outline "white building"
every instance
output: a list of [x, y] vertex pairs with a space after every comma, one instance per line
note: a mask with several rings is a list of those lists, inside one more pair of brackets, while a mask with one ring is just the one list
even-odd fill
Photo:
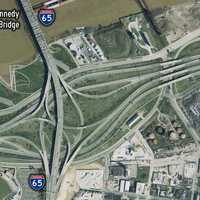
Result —
[[130, 181], [126, 180], [121, 180], [120, 182], [119, 191], [122, 192], [129, 192], [130, 186]]
[[187, 178], [194, 178], [195, 174], [196, 176], [197, 170], [197, 163], [193, 162], [187, 162], [184, 166], [184, 177]]
[[138, 135], [139, 134], [135, 134], [132, 138], [132, 139], [126, 141], [122, 144], [114, 151], [111, 159], [115, 161], [119, 161], [126, 160], [126, 161], [133, 160], [149, 160], [150, 158], [150, 156], [145, 147], [143, 143]]

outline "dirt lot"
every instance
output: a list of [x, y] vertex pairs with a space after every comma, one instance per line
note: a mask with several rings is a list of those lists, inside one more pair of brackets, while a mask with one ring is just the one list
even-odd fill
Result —
[[69, 168], [65, 175], [63, 180], [61, 186], [58, 196], [57, 200], [71, 200], [73, 197], [79, 190], [80, 189], [78, 184], [76, 180], [76, 170], [79, 169], [91, 169], [89, 170], [98, 169], [102, 169], [103, 167], [99, 162], [95, 162], [87, 165], [78, 165], [80, 166], [73, 165]]
[[200, 19], [200, 4], [185, 3], [177, 6], [173, 6], [173, 7], [161, 10], [160, 8], [159, 14], [155, 12], [155, 18], [154, 18], [157, 25], [161, 31], [166, 36], [169, 43], [170, 43], [179, 39], [189, 32], [191, 32], [199, 28], [200, 24], [199, 17]]

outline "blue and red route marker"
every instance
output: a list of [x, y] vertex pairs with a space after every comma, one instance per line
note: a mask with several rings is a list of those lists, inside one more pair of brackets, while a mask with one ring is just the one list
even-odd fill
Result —
[[33, 174], [29, 176], [29, 184], [30, 188], [34, 190], [35, 191], [41, 191], [45, 190], [46, 186], [46, 180], [45, 175], [41, 174], [39, 175]]
[[54, 9], [49, 9], [43, 8], [45, 9], [40, 9], [38, 12], [38, 18], [40, 22], [43, 26], [51, 26], [55, 21], [56, 17], [56, 13]]

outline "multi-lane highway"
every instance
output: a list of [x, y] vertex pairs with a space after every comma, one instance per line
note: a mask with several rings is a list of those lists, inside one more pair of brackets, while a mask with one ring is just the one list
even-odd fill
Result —
[[[33, 37], [33, 39], [38, 49], [44, 63], [48, 70], [51, 75], [53, 83], [53, 89], [56, 101], [55, 103], [56, 105], [56, 127], [53, 152], [50, 164], [50, 174], [47, 178], [47, 184], [46, 199], [49, 200], [54, 200], [56, 197], [57, 192], [57, 188], [55, 186], [57, 183], [57, 177], [59, 173], [60, 163], [60, 156], [62, 139], [63, 129], [63, 107], [62, 88], [58, 75], [59, 73], [57, 68], [54, 64], [54, 61], [51, 54], [44, 35], [41, 30], [35, 13], [32, 8], [32, 6], [29, 0], [19, 0], [19, 4], [22, 10], [28, 26]], [[45, 87], [50, 89], [50, 80], [48, 79]], [[46, 92], [43, 97], [47, 97], [46, 96], [48, 92], [48, 89], [45, 89]]]
[[[135, 59], [128, 59], [102, 63], [97, 65], [89, 65], [82, 68], [72, 69], [61, 75], [60, 74], [55, 61], [51, 54], [44, 35], [41, 30], [36, 16], [28, 0], [19, 0], [19, 4], [22, 8], [25, 19], [43, 61], [48, 70], [48, 77], [44, 89], [36, 92], [27, 98], [15, 105], [10, 105], [10, 107], [0, 111], [0, 117], [23, 110], [7, 122], [0, 125], [0, 132], [8, 130], [18, 125], [27, 121], [28, 119], [33, 120], [34, 115], [45, 105], [47, 113], [43, 115], [40, 121], [40, 138], [42, 145], [42, 150], [37, 149], [38, 154], [24, 149], [20, 146], [9, 142], [4, 138], [0, 142], [4, 142], [17, 148], [15, 152], [11, 150], [10, 153], [18, 155], [25, 155], [37, 159], [42, 158], [47, 177], [47, 191], [46, 200], [55, 200], [61, 182], [64, 174], [77, 155], [79, 155], [80, 160], [76, 160], [76, 163], [89, 162], [93, 161], [101, 157], [105, 154], [113, 150], [114, 145], [107, 149], [102, 150], [94, 155], [90, 154], [95, 150], [100, 150], [102, 146], [106, 144], [105, 138], [109, 136], [112, 131], [122, 123], [132, 105], [137, 103], [149, 94], [156, 90], [162, 89], [177, 82], [200, 74], [200, 56], [196, 56], [188, 58], [179, 59], [167, 61], [167, 50], [174, 51], [186, 43], [188, 44], [200, 35], [200, 29], [190, 33], [181, 39], [154, 54]], [[84, 116], [80, 107], [73, 96], [74, 93], [85, 98], [95, 99], [99, 99], [116, 94], [122, 89], [133, 87], [136, 83], [138, 84], [134, 92], [129, 95], [118, 107], [102, 120], [93, 123], [98, 127], [92, 133], [83, 139], [82, 135], [84, 126], [90, 126], [90, 124], [84, 124]], [[72, 102], [78, 114], [80, 122], [79, 126], [74, 128], [80, 131], [80, 136], [73, 149], [68, 139], [68, 151], [64, 161], [63, 169], [61, 163], [61, 149], [63, 138], [64, 128], [63, 95], [67, 95]], [[52, 141], [54, 146], [51, 156], [47, 153], [44, 140], [44, 136], [42, 132], [44, 123], [50, 121], [56, 127], [55, 134], [55, 140]], [[99, 88], [111, 85], [119, 84], [120, 83], [125, 83], [125, 85], [104, 94], [88, 94], [84, 92], [92, 88]], [[107, 80], [94, 84], [85, 84], [84, 80], [87, 78], [99, 79], [103, 76], [114, 75], [120, 72], [122, 77], [115, 80]], [[136, 75], [132, 77], [123, 77], [124, 73], [140, 72], [140, 76]], [[182, 119], [186, 121], [183, 115], [180, 111], [176, 102], [172, 99], [176, 109]], [[155, 111], [154, 108], [140, 125], [151, 117]], [[50, 109], [55, 105], [56, 110], [55, 115], [51, 116]], [[200, 141], [193, 129], [192, 136]], [[1, 148], [0, 151], [7, 153], [8, 149]], [[89, 140], [94, 141], [84, 148]], [[153, 63], [146, 62], [154, 59]], [[96, 142], [93, 138], [99, 138]], [[51, 80], [53, 83], [53, 87], [51, 87]], [[62, 66], [68, 70], [67, 66]], [[48, 115], [50, 119], [45, 119]], [[80, 85], [75, 87], [76, 83]], [[5, 99], [0, 100], [5, 101]]]

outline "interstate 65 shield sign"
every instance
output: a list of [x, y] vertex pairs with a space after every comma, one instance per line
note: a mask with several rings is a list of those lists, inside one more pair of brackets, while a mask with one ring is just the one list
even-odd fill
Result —
[[53, 24], [56, 18], [56, 14], [54, 9], [40, 9], [38, 12], [38, 18], [41, 24], [45, 26], [49, 26]]
[[39, 175], [33, 174], [29, 176], [29, 185], [31, 188], [32, 189], [36, 191], [43, 191], [45, 189], [46, 185], [46, 179], [44, 175]]

